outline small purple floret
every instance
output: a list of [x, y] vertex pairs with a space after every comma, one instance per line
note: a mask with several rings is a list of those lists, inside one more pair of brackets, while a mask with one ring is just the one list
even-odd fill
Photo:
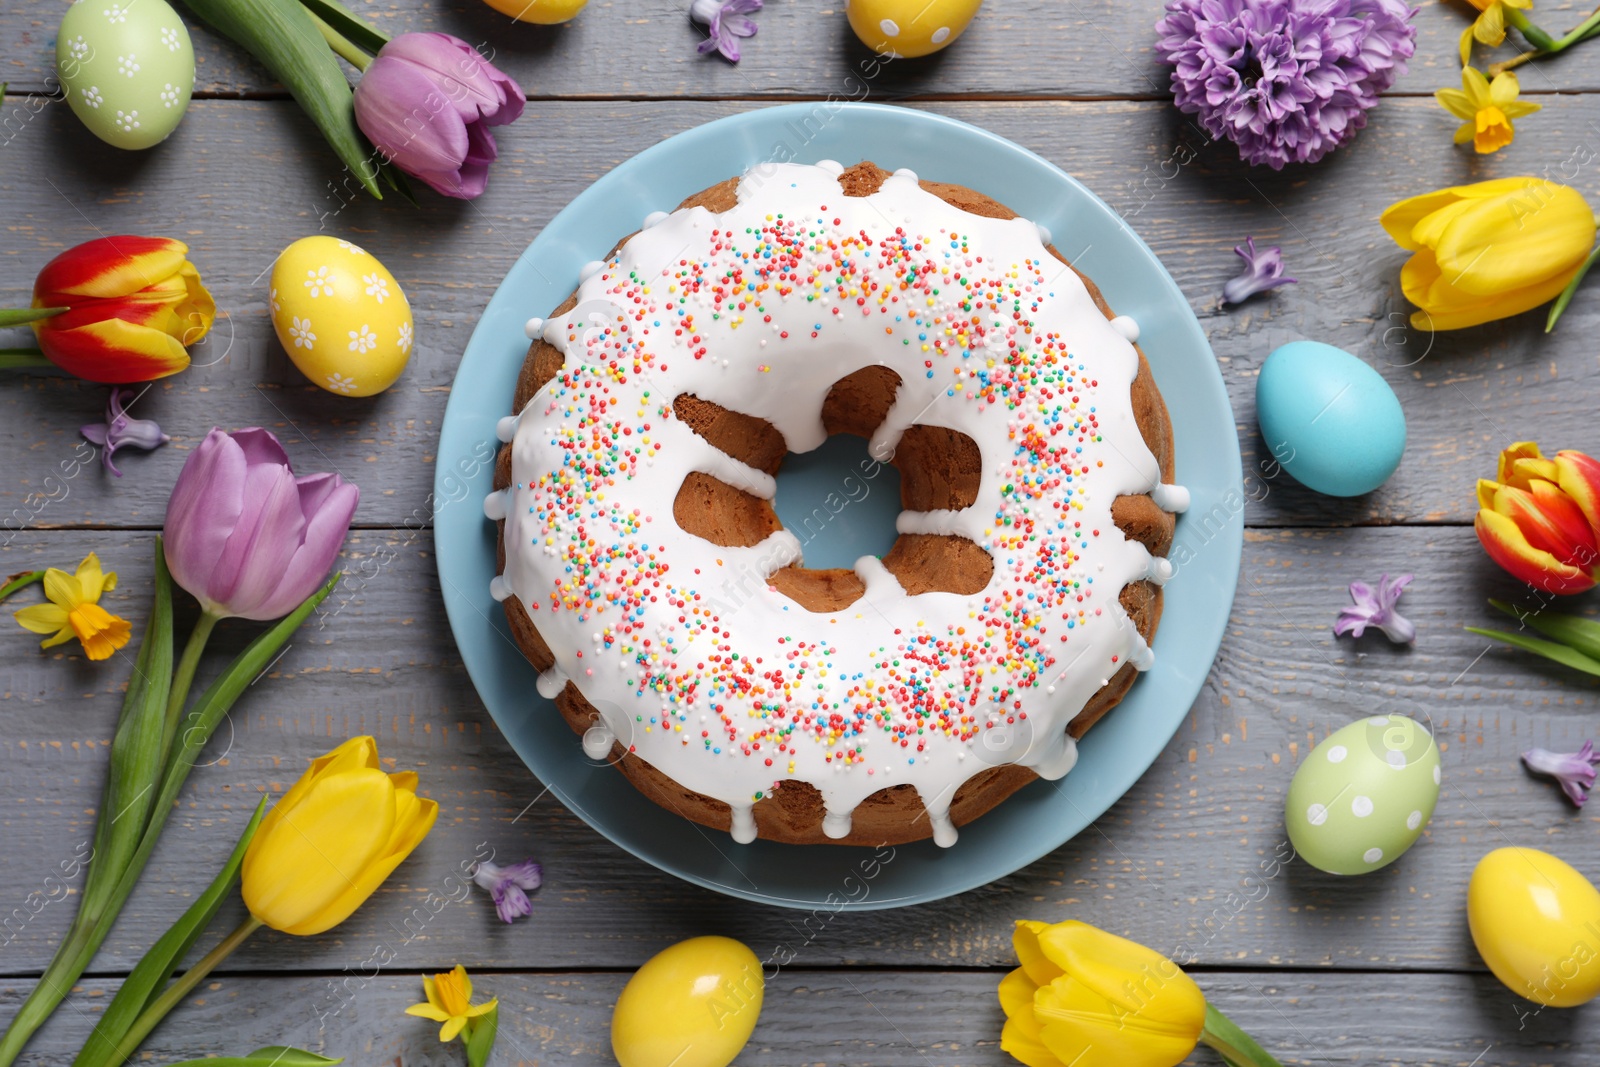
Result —
[[473, 877], [475, 882], [490, 893], [500, 919], [507, 923], [531, 913], [531, 903], [526, 892], [539, 888], [542, 883], [542, 866], [530, 859], [522, 862], [502, 867], [487, 861], [479, 863]]
[[151, 450], [171, 440], [155, 421], [130, 418], [126, 413], [124, 405], [134, 394], [134, 390], [115, 386], [111, 392], [104, 423], [86, 424], [80, 431], [85, 438], [103, 450], [101, 456], [105, 469], [118, 478], [123, 475], [114, 464], [113, 457], [118, 448], [127, 447]]
[[696, 47], [701, 56], [716, 51], [730, 62], [737, 63], [740, 59], [739, 39], [755, 36], [758, 25], [746, 16], [762, 9], [764, 0], [692, 0], [690, 11], [691, 20], [708, 26], [709, 36]]
[[1600, 754], [1596, 753], [1592, 742], [1586, 740], [1579, 752], [1573, 753], [1558, 753], [1540, 748], [1534, 748], [1522, 753], [1522, 759], [1531, 771], [1557, 779], [1563, 791], [1575, 806], [1582, 807], [1596, 780], [1595, 764], [1600, 763]]
[[1366, 124], [1366, 113], [1404, 70], [1414, 52], [1416, 31], [1410, 22], [1416, 10], [1401, 0], [1168, 0], [1165, 15], [1156, 23], [1158, 59], [1172, 67], [1171, 84], [1178, 109], [1195, 116], [1209, 137], [1234, 141], [1246, 163], [1279, 169], [1291, 162], [1315, 162], [1351, 137]]
[[1415, 576], [1410, 573], [1393, 578], [1384, 573], [1376, 590], [1361, 581], [1352, 582], [1349, 589], [1354, 604], [1341, 610], [1334, 627], [1335, 634], [1341, 636], [1348, 633], [1357, 638], [1362, 636], [1367, 626], [1374, 626], [1382, 630], [1392, 642], [1409, 644], [1415, 641], [1416, 627], [1395, 609], [1397, 601]]
[[1234, 251], [1245, 262], [1240, 274], [1223, 284], [1223, 302], [1227, 304], [1238, 304], [1256, 294], [1284, 285], [1297, 283], [1297, 279], [1285, 276], [1280, 246], [1267, 247], [1259, 251], [1255, 248], [1252, 237], [1247, 237], [1243, 245], [1234, 247]]

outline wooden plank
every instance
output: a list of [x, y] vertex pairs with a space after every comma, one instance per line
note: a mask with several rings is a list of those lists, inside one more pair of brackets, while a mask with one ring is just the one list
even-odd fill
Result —
[[[1517, 754], [1532, 744], [1570, 752], [1592, 735], [1598, 683], [1464, 633], [1460, 625], [1490, 621], [1484, 596], [1519, 596], [1462, 528], [1370, 528], [1340, 531], [1252, 530], [1229, 633], [1201, 698], [1149, 773], [1090, 830], [1032, 866], [970, 894], [922, 907], [872, 914], [793, 913], [727, 899], [664, 875], [613, 848], [546, 794], [509, 750], [472, 692], [441, 614], [429, 542], [369, 531], [351, 541], [346, 564], [356, 573], [380, 546], [395, 541], [395, 560], [332, 602], [338, 610], [323, 628], [310, 627], [237, 708], [188, 784], [150, 869], [95, 964], [95, 973], [125, 972], [215, 869], [262, 791], [280, 793], [310, 758], [353, 733], [372, 732], [396, 767], [414, 767], [443, 811], [438, 829], [371, 902], [332, 935], [305, 940], [259, 935], [237, 960], [249, 972], [342, 971], [386, 947], [402, 970], [466, 960], [481, 967], [635, 967], [668, 940], [714, 931], [748, 940], [763, 957], [788, 944], [802, 966], [1003, 966], [1013, 919], [1078, 917], [1175, 952], [1186, 945], [1202, 965], [1316, 969], [1479, 969], [1462, 924], [1466, 879], [1483, 852], [1506, 843], [1546, 848], [1600, 877], [1596, 811], [1574, 812], [1554, 787], [1523, 772]], [[0, 755], [0, 854], [29, 861], [0, 864], [0, 916], [34, 907], [45, 874], [89, 836], [126, 664], [90, 665], [67, 652], [39, 655], [34, 638], [0, 618], [0, 705], [7, 723]], [[1370, 876], [1341, 880], [1294, 862], [1270, 879], [1262, 872], [1283, 846], [1281, 807], [1292, 772], [1319, 738], [1359, 716], [1391, 710], [1429, 718], [1444, 749], [1445, 789], [1427, 836], [1399, 861]], [[91, 547], [123, 577], [108, 604], [142, 623], [150, 536], [103, 531], [31, 534], [0, 550], [0, 573], [76, 561]], [[1351, 580], [1383, 571], [1420, 574], [1401, 604], [1420, 629], [1416, 648], [1392, 648], [1382, 636], [1336, 640], [1329, 629]], [[460, 891], [459, 866], [483, 843], [503, 857], [536, 856], [548, 878], [529, 921], [504, 928], [480, 891]], [[36, 974], [67, 925], [70, 911], [57, 900], [16, 922], [0, 952], [0, 975]], [[216, 640], [214, 665], [254, 631], [247, 623], [225, 623]]]
[[[329, 192], [333, 165], [297, 109], [286, 103], [200, 102], [170, 145], [107, 169], [101, 147], [61, 107], [46, 108], [0, 158], [0, 196], [8, 206], [6, 247], [0, 257], [0, 306], [27, 304], [35, 270], [58, 250], [106, 231], [181, 234], [229, 317], [195, 356], [201, 365], [155, 386], [134, 411], [161, 420], [175, 441], [152, 455], [127, 453], [121, 482], [92, 469], [58, 487], [46, 482], [79, 448], [78, 426], [97, 417], [105, 390], [63, 377], [8, 373], [0, 390], [0, 525], [157, 525], [187, 449], [212, 426], [266, 425], [282, 435], [304, 469], [337, 469], [367, 490], [357, 521], [377, 526], [426, 522], [439, 426], [457, 363], [479, 311], [538, 228], [597, 176], [665, 135], [746, 108], [739, 103], [535, 103], [525, 120], [502, 133], [503, 156], [488, 195], [469, 207], [425, 194], [421, 210], [360, 200], [346, 206]], [[1600, 299], [1591, 288], [1578, 296], [1555, 336], [1543, 335], [1541, 315], [1432, 337], [1407, 331], [1397, 272], [1405, 257], [1375, 223], [1381, 205], [1436, 185], [1548, 167], [1600, 203], [1600, 146], [1600, 97], [1561, 97], [1522, 124], [1517, 145], [1490, 159], [1475, 159], [1449, 144], [1450, 119], [1429, 100], [1390, 100], [1353, 149], [1306, 175], [1244, 175], [1238, 165], [1202, 151], [1185, 167], [1187, 137], [1166, 109], [1154, 103], [936, 104], [933, 109], [1007, 135], [1053, 160], [1096, 190], [1139, 231], [1166, 263], [1209, 332], [1231, 396], [1250, 477], [1248, 521], [1276, 525], [1470, 521], [1475, 478], [1492, 472], [1499, 448], [1535, 431], [1549, 446], [1600, 449], [1592, 415], [1600, 371], [1586, 342], [1600, 323]], [[1266, 474], [1254, 416], [1254, 376], [1267, 351], [1302, 336], [1335, 343], [1374, 363], [1396, 389], [1410, 419], [1411, 447], [1399, 473], [1380, 491], [1355, 501], [1333, 501]], [[269, 327], [264, 273], [284, 244], [316, 230], [327, 212], [327, 230], [369, 245], [402, 280], [418, 316], [418, 352], [404, 379], [380, 397], [351, 401], [311, 387], [288, 363]], [[1298, 284], [1227, 311], [1216, 307], [1220, 286], [1239, 262], [1230, 250], [1245, 234], [1279, 245]]]
[[[1485, 975], [1244, 974], [1197, 974], [1206, 996], [1286, 1064], [1405, 1064], [1417, 1067], [1463, 1067], [1482, 1055], [1486, 1064], [1561, 1067], [1593, 1063], [1578, 1029], [1592, 1011], [1538, 1010]], [[809, 971], [784, 969], [768, 982], [755, 1032], [737, 1061], [745, 1067], [843, 1063], [857, 1067], [1008, 1067], [1016, 1062], [997, 1046], [1004, 1019], [994, 990], [1002, 972]], [[347, 1064], [443, 1065], [461, 1063], [461, 1050], [438, 1045], [437, 1025], [401, 1014], [421, 997], [421, 983], [414, 974], [385, 974], [363, 982], [337, 1000], [326, 977], [216, 977], [151, 1035], [140, 1055], [157, 1064], [206, 1055], [235, 1054], [266, 1044], [289, 1043], [345, 1058]], [[609, 973], [523, 974], [474, 972], [474, 994], [500, 998], [496, 1064], [612, 1067], [609, 1019], [626, 974]], [[67, 1063], [116, 987], [106, 979], [86, 981], [17, 1062], [28, 1067]], [[0, 1014], [14, 1010], [18, 990], [0, 986]], [[1191, 1062], [1218, 1062], [1203, 1050]]]
[[[572, 22], [558, 28], [516, 24], [475, 0], [454, 0], [420, 7], [389, 1], [351, 4], [386, 33], [443, 30], [479, 46], [536, 98], [595, 97], [770, 97], [800, 95], [887, 99], [964, 94], [1006, 97], [1162, 96], [1167, 92], [1168, 72], [1153, 59], [1154, 27], [1161, 6], [1101, 0], [1011, 0], [986, 6], [959, 42], [934, 57], [883, 65], [855, 39], [844, 18], [844, 4], [771, 3], [755, 17], [760, 29], [737, 66], [695, 54], [704, 32], [689, 23], [684, 0], [595, 0]], [[12, 4], [0, 13], [0, 79], [9, 79], [14, 90], [52, 90], [55, 37], [63, 4]], [[1417, 57], [1396, 91], [1421, 93], [1459, 84], [1456, 41], [1474, 13], [1459, 5], [1421, 4], [1417, 13]], [[204, 94], [283, 93], [249, 56], [184, 13], [197, 51], [197, 91]], [[1591, 57], [1563, 55], [1520, 70], [1528, 90], [1600, 88]], [[1582, 21], [1589, 9], [1577, 0], [1556, 0], [1538, 5], [1538, 24], [1558, 34]], [[1508, 46], [1496, 58], [1515, 54]]]

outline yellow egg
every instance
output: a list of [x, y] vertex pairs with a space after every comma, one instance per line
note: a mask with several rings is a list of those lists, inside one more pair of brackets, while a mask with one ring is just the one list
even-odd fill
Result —
[[878, 53], [898, 58], [913, 58], [927, 55], [945, 48], [963, 33], [980, 7], [982, 0], [847, 0], [847, 14], [851, 27], [861, 41]]
[[484, 0], [491, 8], [521, 22], [540, 24], [554, 24], [563, 23], [573, 18], [586, 4], [588, 0]]
[[1564, 1007], [1580, 1005], [1600, 994], [1600, 891], [1574, 868], [1551, 854], [1531, 848], [1509, 847], [1491, 851], [1478, 862], [1468, 888], [1468, 917], [1471, 934], [1481, 956], [1498, 979], [1517, 994], [1546, 1005]]
[[727, 1067], [748, 1041], [762, 1006], [765, 981], [761, 964], [748, 946], [727, 937], [703, 936], [680, 942], [655, 955], [632, 976], [620, 995], [612, 1019], [613, 1052], [621, 1067]]
[[279, 340], [295, 365], [317, 386], [340, 395], [364, 397], [381, 392], [400, 378], [414, 345], [414, 323], [407, 298], [392, 275], [375, 257], [348, 241], [318, 235], [299, 239], [282, 252], [272, 270], [270, 304], [272, 322]]

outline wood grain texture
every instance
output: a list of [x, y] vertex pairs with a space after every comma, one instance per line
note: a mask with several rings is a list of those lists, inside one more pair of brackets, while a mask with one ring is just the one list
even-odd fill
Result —
[[[863, 87], [852, 81], [877, 60], [850, 32], [842, 3], [771, 2], [756, 18], [760, 28], [736, 66], [694, 52], [705, 33], [687, 20], [687, 0], [593, 0], [576, 19], [560, 27], [517, 24], [475, 0], [448, 0], [423, 6], [384, 0], [350, 5], [387, 34], [424, 30], [449, 32], [481, 47], [534, 98], [609, 97], [737, 97], [857, 95], [866, 89], [882, 98], [959, 94], [1011, 97], [1161, 96], [1168, 88], [1167, 70], [1155, 63], [1153, 27], [1163, 6], [1153, 0], [1009, 0], [987, 4], [957, 44], [931, 57], [892, 63]], [[55, 34], [65, 3], [8, 4], [0, 13], [0, 78], [29, 93], [53, 89]], [[1429, 93], [1442, 85], [1458, 85], [1456, 40], [1474, 14], [1464, 1], [1419, 4], [1417, 56], [1395, 91]], [[284, 93], [249, 56], [199, 23], [176, 3], [190, 29], [197, 53], [197, 92], [226, 95]], [[1592, 57], [1579, 50], [1522, 70], [1527, 90], [1571, 90], [1600, 87]], [[1551, 0], [1538, 6], [1537, 23], [1558, 35], [1580, 22], [1590, 9], [1578, 0]], [[1515, 55], [1510, 44], [1496, 58]]]
[[[121, 482], [92, 469], [58, 488], [45, 483], [78, 448], [77, 428], [100, 413], [105, 389], [60, 376], [7, 373], [0, 387], [0, 531], [23, 526], [154, 526], [187, 450], [212, 426], [265, 425], [282, 435], [304, 469], [335, 469], [367, 490], [356, 520], [365, 526], [426, 524], [439, 428], [457, 362], [479, 314], [505, 273], [543, 224], [600, 174], [668, 134], [747, 108], [743, 103], [537, 103], [501, 136], [502, 154], [487, 196], [469, 205], [425, 195], [422, 208], [339, 199], [331, 161], [299, 111], [287, 102], [200, 101], [170, 143], [107, 169], [103, 147], [59, 103], [43, 110], [0, 157], [0, 189], [9, 228], [0, 260], [0, 306], [27, 304], [36, 269], [61, 249], [106, 232], [180, 234], [226, 314], [188, 372], [154, 385], [134, 413], [159, 419], [175, 441], [150, 456], [127, 452]], [[1547, 168], [1600, 204], [1600, 96], [1552, 97], [1544, 111], [1523, 121], [1514, 147], [1483, 160], [1450, 145], [1452, 122], [1431, 100], [1392, 99], [1353, 146], [1323, 163], [1314, 183], [1297, 174], [1257, 174], [1192, 140], [1170, 108], [1149, 101], [1066, 104], [940, 103], [931, 109], [993, 130], [1043, 154], [1097, 191], [1155, 249], [1195, 308], [1221, 362], [1250, 476], [1248, 522], [1264, 525], [1470, 522], [1475, 479], [1492, 471], [1497, 450], [1534, 428], [1548, 446], [1600, 450], [1592, 412], [1599, 368], [1589, 340], [1600, 323], [1600, 297], [1592, 286], [1578, 295], [1556, 335], [1544, 336], [1540, 311], [1478, 329], [1431, 335], [1409, 330], [1397, 275], [1405, 257], [1375, 223], [1381, 206], [1432, 187]], [[1399, 473], [1381, 490], [1352, 502], [1321, 497], [1271, 473], [1255, 427], [1254, 378], [1265, 355], [1282, 342], [1307, 337], [1339, 345], [1373, 363], [1397, 391], [1409, 419], [1411, 443]], [[289, 363], [269, 328], [265, 273], [282, 246], [321, 227], [371, 248], [402, 281], [418, 318], [418, 350], [403, 380], [379, 397], [352, 401], [310, 386]], [[1221, 283], [1237, 269], [1232, 247], [1247, 234], [1280, 246], [1298, 283], [1229, 310], [1216, 307]], [[1093, 276], [1097, 249], [1073, 249], [1067, 232], [1057, 242]], [[1138, 314], [1139, 294], [1112, 294], [1111, 300]], [[663, 190], [664, 205], [692, 190]], [[1048, 214], [1050, 204], [1012, 206]]]
[[[788, 945], [800, 966], [1003, 966], [1015, 918], [1081, 918], [1214, 967], [1481, 970], [1462, 919], [1470, 869], [1489, 848], [1515, 843], [1550, 849], [1592, 875], [1600, 875], [1596, 814], [1572, 810], [1554, 787], [1523, 772], [1517, 753], [1532, 745], [1573, 751], [1592, 733], [1599, 683], [1462, 632], [1460, 625], [1490, 620], [1482, 596], [1519, 594], [1479, 550], [1469, 528], [1251, 531], [1228, 637], [1200, 699], [1144, 779], [1076, 840], [1020, 872], [954, 900], [874, 914], [795, 913], [741, 902], [684, 884], [618, 851], [541, 790], [488, 720], [463, 671], [441, 612], [428, 539], [394, 546], [394, 562], [367, 576], [362, 565], [396, 536], [364, 531], [348, 545], [346, 568], [358, 581], [330, 598], [329, 621], [314, 620], [221, 728], [186, 789], [148, 872], [93, 968], [97, 974], [126, 970], [212, 872], [263, 790], [279, 794], [313, 756], [353, 733], [373, 733], [394, 767], [414, 767], [442, 809], [439, 827], [365, 909], [328, 936], [300, 940], [261, 934], [238, 955], [236, 967], [263, 972], [352, 969], [387, 947], [399, 969], [468, 961], [482, 967], [634, 967], [668, 941], [712, 931], [747, 940], [763, 958]], [[0, 705], [8, 720], [0, 756], [0, 853], [19, 860], [0, 865], [0, 916], [27, 905], [47, 872], [89, 834], [127, 664], [91, 665], [63, 651], [41, 655], [31, 634], [0, 626]], [[1431, 722], [1444, 749], [1445, 789], [1426, 838], [1390, 867], [1358, 879], [1336, 879], [1295, 861], [1273, 878], [1263, 874], [1283, 846], [1282, 805], [1291, 774], [1317, 740], [1360, 715], [1397, 710]], [[109, 603], [142, 623], [149, 534], [46, 532], [0, 549], [0, 573], [76, 560], [91, 547], [123, 577]], [[1420, 628], [1416, 649], [1392, 648], [1382, 636], [1336, 640], [1329, 629], [1351, 579], [1385, 571], [1421, 574], [1401, 605]], [[547, 874], [530, 920], [505, 928], [480, 892], [460, 889], [459, 868], [483, 844], [504, 858], [537, 857]], [[43, 965], [70, 916], [55, 903], [20, 923], [0, 950], [0, 974], [27, 974]], [[226, 623], [215, 642], [215, 663], [249, 637], [249, 624]]]
[[[1196, 975], [1209, 1000], [1262, 1040], [1285, 1065], [1465, 1067], [1479, 1058], [1498, 1067], [1577, 1067], [1594, 1062], [1584, 1040], [1594, 1027], [1595, 1005], [1566, 1012], [1543, 1010], [1511, 996], [1486, 975], [1266, 974], [1242, 972]], [[1003, 1017], [994, 991], [1002, 972], [822, 971], [782, 970], [768, 981], [755, 1034], [737, 1061], [743, 1067], [874, 1064], [883, 1067], [1009, 1067], [1016, 1062], [997, 1047]], [[411, 1067], [454, 1067], [463, 1061], [460, 1046], [440, 1047], [435, 1024], [401, 1014], [422, 996], [415, 974], [382, 975], [346, 995], [344, 1011], [330, 1015], [329, 977], [236, 977], [215, 975], [150, 1037], [142, 1053], [155, 1065], [203, 1055], [235, 1054], [280, 1041], [345, 1058], [350, 1067], [396, 1064]], [[475, 991], [502, 1001], [494, 1067], [545, 1065], [612, 1067], [609, 1033], [610, 1013], [627, 975], [612, 973], [523, 974], [475, 972]], [[116, 988], [110, 980], [86, 980], [19, 1062], [26, 1067], [66, 1063]], [[0, 1014], [14, 1009], [17, 991], [0, 982]], [[1187, 1062], [1220, 1064], [1214, 1054], [1201, 1049]]]

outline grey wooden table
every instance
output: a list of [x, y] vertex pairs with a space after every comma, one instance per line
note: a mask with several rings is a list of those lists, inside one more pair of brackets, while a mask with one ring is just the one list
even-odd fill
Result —
[[[1599, 292], [1580, 294], [1555, 337], [1543, 337], [1537, 315], [1437, 338], [1405, 331], [1397, 250], [1375, 222], [1384, 204], [1440, 185], [1522, 173], [1562, 175], [1600, 204], [1600, 66], [1592, 49], [1523, 70], [1524, 91], [1544, 104], [1505, 153], [1482, 160], [1451, 146], [1453, 123], [1429, 94], [1456, 81], [1455, 39], [1469, 16], [1464, 3], [1422, 5], [1418, 58], [1354, 143], [1311, 170], [1250, 171], [1174, 114], [1151, 51], [1152, 0], [994, 0], [947, 54], [891, 66], [863, 90], [845, 78], [865, 56], [836, 6], [771, 0], [738, 68], [696, 57], [683, 3], [599, 0], [564, 28], [514, 26], [474, 0], [384, 0], [356, 5], [389, 32], [438, 28], [486, 46], [531, 94], [525, 118], [498, 134], [502, 155], [481, 201], [377, 204], [337, 193], [338, 166], [301, 113], [247, 56], [196, 26], [197, 100], [169, 143], [134, 155], [95, 142], [51, 91], [54, 32], [65, 5], [37, 0], [0, 7], [0, 79], [9, 81], [0, 154], [0, 307], [26, 304], [35, 270], [59, 250], [103, 233], [159, 233], [185, 239], [226, 316], [189, 371], [150, 389], [135, 413], [160, 420], [174, 441], [151, 455], [123, 453], [121, 482], [92, 467], [66, 482], [45, 482], [78, 447], [77, 427], [99, 417], [106, 390], [49, 372], [0, 379], [0, 517], [0, 573], [75, 563], [90, 548], [124, 577], [110, 604], [139, 623], [146, 609], [151, 541], [183, 458], [212, 425], [271, 427], [303, 470], [337, 469], [364, 489], [345, 564], [392, 557], [323, 628], [307, 629], [219, 730], [137, 892], [82, 983], [24, 1057], [28, 1064], [66, 1063], [126, 971], [208, 878], [262, 792], [281, 792], [312, 756], [354, 732], [376, 734], [386, 760], [415, 769], [442, 810], [438, 829], [365, 908], [327, 936], [257, 936], [150, 1038], [147, 1063], [289, 1042], [366, 1064], [456, 1064], [427, 1023], [400, 1014], [420, 993], [417, 974], [464, 962], [503, 1003], [498, 1063], [608, 1064], [608, 1012], [627, 974], [667, 943], [710, 932], [797, 955], [768, 988], [765, 1012], [740, 1064], [1002, 1064], [995, 984], [1011, 963], [1012, 920], [1080, 918], [1166, 950], [1191, 945], [1206, 993], [1290, 1064], [1594, 1064], [1600, 1008], [1538, 1011], [1494, 982], [1473, 950], [1464, 921], [1465, 882], [1482, 853], [1509, 842], [1547, 848], [1600, 876], [1596, 823], [1518, 766], [1522, 748], [1576, 749], [1594, 730], [1595, 684], [1461, 631], [1490, 617], [1484, 598], [1517, 592], [1476, 547], [1473, 484], [1513, 439], [1600, 452]], [[1233, 401], [1251, 492], [1243, 571], [1223, 649], [1197, 703], [1145, 778], [1079, 838], [1026, 869], [954, 900], [886, 913], [808, 915], [739, 902], [682, 883], [621, 853], [542, 791], [492, 725], [466, 677], [442, 611], [426, 509], [440, 422], [466, 339], [499, 280], [540, 227], [597, 176], [663, 137], [732, 112], [833, 93], [926, 108], [983, 126], [1039, 152], [1095, 189], [1164, 259], [1208, 332]], [[90, 836], [126, 671], [38, 641], [0, 618], [0, 917], [0, 1017], [10, 1017], [69, 923], [68, 906], [28, 907], [49, 871]], [[1263, 885], [1252, 877], [1283, 840], [1282, 801], [1292, 772], [1316, 740], [1359, 715], [1387, 710], [1430, 717], [1444, 753], [1444, 792], [1424, 841], [1382, 872], [1342, 881], [1295, 862]], [[1267, 352], [1296, 337], [1333, 342], [1372, 362], [1400, 395], [1411, 427], [1405, 463], [1384, 488], [1359, 500], [1335, 501], [1261, 473], [1253, 381]], [[396, 273], [416, 309], [418, 350], [404, 379], [372, 400], [339, 399], [308, 385], [272, 338], [263, 273], [285, 243], [321, 229], [368, 246]], [[1415, 649], [1335, 639], [1329, 630], [1349, 580], [1416, 571], [1404, 604], [1420, 630]], [[484, 842], [504, 857], [537, 856], [548, 877], [529, 919], [506, 928], [483, 896], [452, 897], [449, 878]], [[1244, 235], [1281, 246], [1299, 285], [1230, 311], [1216, 306]], [[1538, 9], [1548, 28], [1577, 23], [1581, 4], [1552, 0]], [[253, 631], [230, 623], [212, 644], [218, 663]]]

